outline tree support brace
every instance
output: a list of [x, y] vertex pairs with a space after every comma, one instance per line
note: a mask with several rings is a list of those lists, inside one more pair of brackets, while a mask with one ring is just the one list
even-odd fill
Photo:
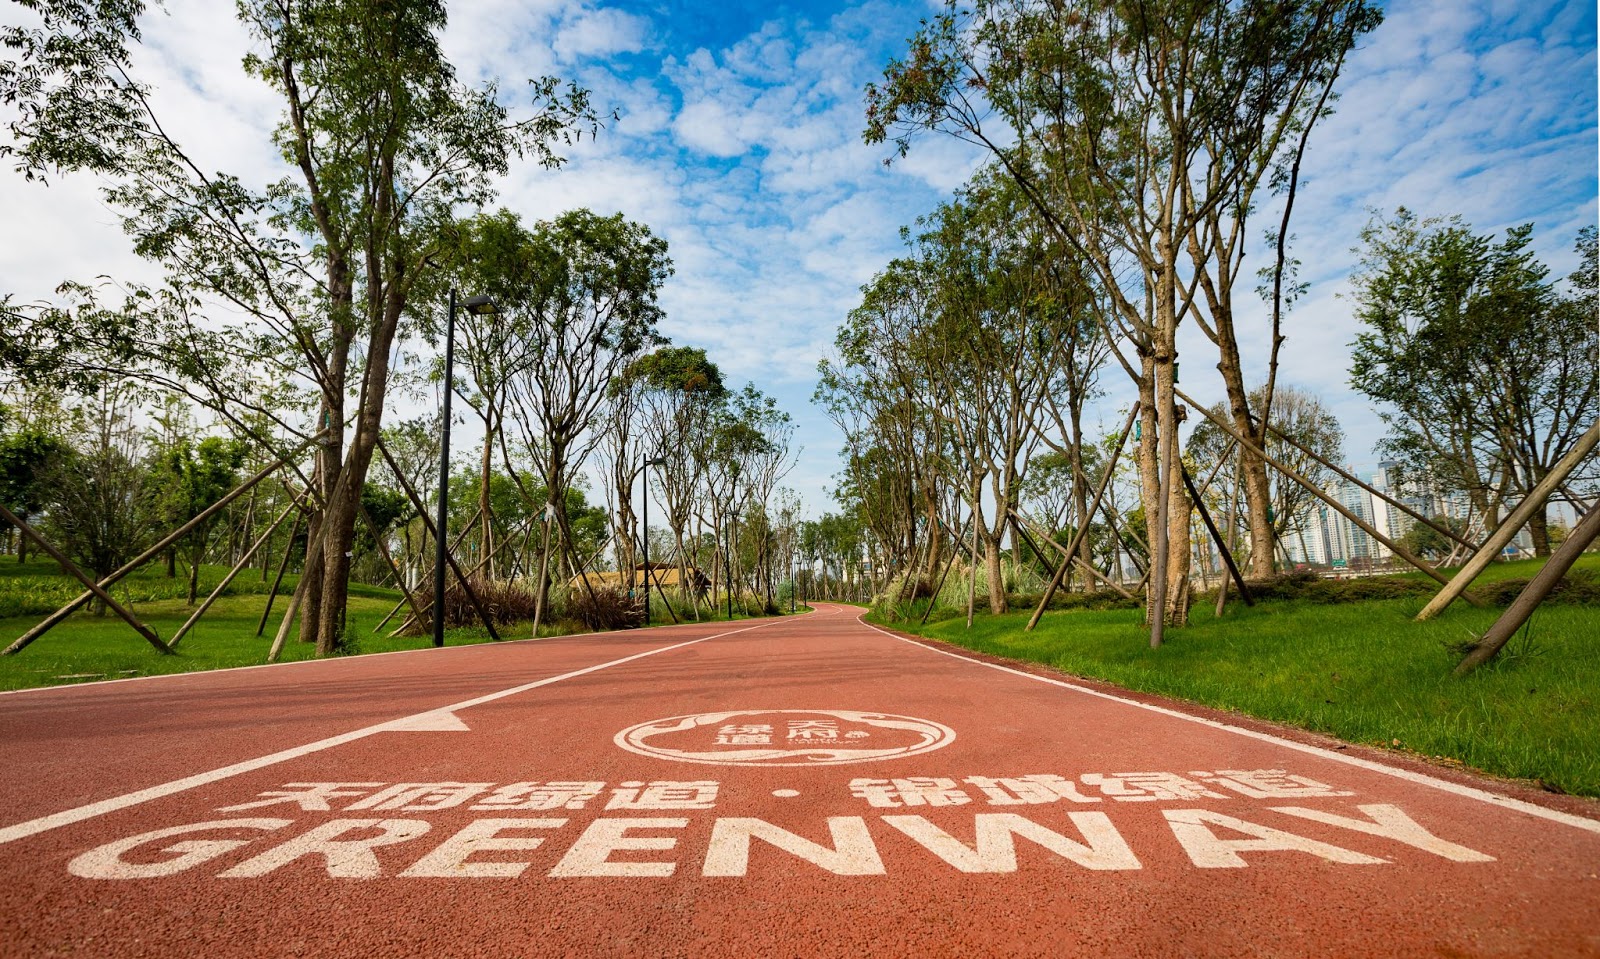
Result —
[[288, 463], [292, 457], [307, 446], [320, 440], [325, 431], [317, 434], [291, 452], [263, 469], [138, 556], [90, 587], [87, 591], [39, 623], [4, 650], [2, 655], [11, 655], [20, 651], [65, 619], [75, 610], [98, 594], [94, 586], [102, 590], [106, 589], [139, 568]]
[[[1132, 407], [1116, 448], [1107, 464], [1103, 477], [1087, 516], [1081, 518], [1078, 529], [1066, 551], [1071, 555], [1077, 552], [1088, 532], [1091, 519], [1099, 512], [1104, 495], [1111, 482], [1117, 462], [1125, 446], [1139, 412], [1140, 404], [1136, 401]], [[1071, 564], [1063, 563], [1055, 572], [1025, 630], [1031, 632], [1037, 624], [1047, 605], [1062, 582]]]
[[310, 491], [308, 487], [285, 508], [262, 535], [254, 542], [236, 564], [169, 640], [169, 646], [176, 647], [192, 628], [222, 594], [225, 589], [243, 569], [277, 529], [306, 498]]
[[[1319, 488], [1302, 475], [1238, 434], [1233, 426], [1180, 392], [1178, 395], [1213, 422], [1240, 441], [1243, 446], [1261, 456], [1263, 460], [1303, 487], [1405, 561], [1442, 585], [1449, 582], [1438, 570], [1397, 543], [1382, 534], [1342, 503]], [[1467, 595], [1466, 601], [1476, 606], [1482, 606], [1481, 602]]]
[[1254, 601], [1225, 541], [1215, 525], [1185, 466], [1180, 463], [1181, 476], [1209, 533], [1216, 544], [1230, 574], [1247, 606], [1254, 607]]
[[1455, 675], [1464, 675], [1493, 658], [1524, 624], [1582, 553], [1600, 534], [1600, 507], [1592, 508], [1491, 628], [1479, 639], [1455, 670]]
[[1574, 446], [1486, 540], [1474, 555], [1445, 586], [1416, 616], [1417, 622], [1430, 619], [1442, 612], [1458, 597], [1472, 600], [1464, 591], [1510, 541], [1537, 509], [1541, 509], [1552, 492], [1600, 442], [1600, 422], [1596, 422]]
[[[387, 449], [380, 435], [376, 441], [376, 445], [414, 507], [421, 516], [430, 535], [437, 539], [438, 532], [424, 504], [407, 478]], [[498, 642], [502, 639], [486, 609], [457, 563], [450, 550], [446, 550], [446, 560], [493, 640]]]
[[170, 655], [174, 652], [152, 629], [141, 622], [129, 611], [122, 606], [101, 586], [42, 536], [5, 507], [0, 504], [0, 518], [15, 526], [54, 560], [89, 589], [92, 594], [103, 602], [161, 653]]

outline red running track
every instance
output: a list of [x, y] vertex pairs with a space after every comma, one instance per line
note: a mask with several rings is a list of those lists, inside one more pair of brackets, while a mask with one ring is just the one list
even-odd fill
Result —
[[853, 608], [827, 607], [803, 617], [425, 651], [0, 695], [0, 954], [134, 956], [1537, 956], [1600, 955], [1600, 822], [1425, 774], [973, 659], [864, 626]]

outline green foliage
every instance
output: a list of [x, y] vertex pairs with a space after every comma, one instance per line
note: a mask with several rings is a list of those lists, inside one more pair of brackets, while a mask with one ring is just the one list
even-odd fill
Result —
[[26, 429], [0, 436], [0, 502], [24, 520], [38, 513], [49, 500], [50, 492], [47, 481], [49, 469], [71, 454], [70, 448], [62, 438], [34, 429]]
[[[261, 639], [254, 635], [265, 597], [257, 595], [228, 595], [219, 600], [186, 638], [175, 656], [160, 655], [115, 617], [96, 618], [77, 613], [16, 656], [0, 657], [0, 690], [68, 684], [90, 680], [113, 679], [263, 664], [273, 637], [271, 627]], [[370, 595], [354, 589], [348, 612], [351, 633], [360, 638], [361, 649], [367, 653], [422, 648], [431, 644], [429, 639], [406, 638], [388, 639], [371, 631], [399, 597], [392, 590]], [[137, 614], [163, 636], [170, 636], [192, 612], [180, 594], [170, 598], [142, 601]], [[38, 616], [0, 619], [0, 637], [7, 643], [36, 623]], [[283, 650], [283, 661], [309, 660], [315, 653], [314, 645], [290, 641]], [[480, 630], [465, 630], [448, 635], [450, 644], [483, 641]], [[279, 597], [275, 610], [284, 610], [284, 597]], [[223, 572], [207, 566], [202, 575]]]
[[153, 482], [150, 473], [122, 444], [108, 444], [75, 451], [62, 459], [46, 474], [51, 494], [45, 532], [60, 549], [86, 569], [101, 577], [122, 565], [149, 544], [163, 520], [162, 492]]
[[[158, 454], [153, 465], [153, 480], [160, 488], [168, 520], [175, 526], [185, 523], [219, 500], [239, 483], [238, 472], [247, 456], [247, 448], [243, 442], [208, 436], [197, 444], [186, 437]], [[203, 545], [205, 537], [202, 530], [192, 537]]]
[[920, 631], [913, 620], [897, 626], [986, 653], [1039, 663], [1140, 691], [1169, 695], [1386, 748], [1397, 748], [1506, 776], [1534, 779], [1569, 792], [1600, 796], [1600, 754], [1593, 749], [1595, 708], [1600, 705], [1600, 668], [1586, 646], [1600, 629], [1600, 607], [1591, 603], [1546, 607], [1536, 615], [1534, 655], [1457, 680], [1449, 674], [1456, 660], [1447, 644], [1482, 632], [1499, 613], [1457, 606], [1443, 619], [1415, 624], [1416, 598], [1327, 604], [1300, 600], [1270, 601], [1251, 609], [1234, 602], [1220, 620], [1196, 603], [1193, 625], [1155, 651], [1149, 648], [1141, 610], [1079, 611], [1047, 614], [1032, 634], [1022, 630], [1030, 611], [996, 617], [981, 615], [970, 632], [953, 612]]
[[[1456, 542], [1430, 526], [1418, 522], [1399, 539], [1399, 544], [1419, 556], [1432, 559], [1440, 559], [1451, 553], [1457, 546]], [[1467, 533], [1467, 524], [1465, 519], [1441, 515], [1432, 516], [1432, 523], [1463, 537]]]
[[11, 141], [0, 146], [0, 156], [16, 157], [15, 167], [31, 181], [51, 170], [117, 170], [146, 129], [138, 100], [141, 89], [121, 79], [130, 67], [128, 42], [139, 40], [138, 21], [146, 6], [141, 0], [18, 0], [18, 4], [39, 18], [36, 26], [7, 25], [0, 29], [0, 42], [11, 54], [0, 60], [0, 101], [16, 111], [8, 124]]
[[[83, 592], [81, 584], [58, 569], [53, 562], [29, 562], [24, 564], [0, 563], [0, 618], [32, 616], [36, 619], [56, 611]], [[174, 600], [186, 601], [187, 583], [166, 576], [153, 564], [121, 580], [111, 591], [120, 602], [137, 606]], [[239, 575], [232, 581], [222, 595], [227, 596], [244, 596], [264, 594], [270, 589], [270, 583], [248, 575]], [[205, 564], [198, 568], [198, 583], [201, 590], [209, 593], [228, 572], [228, 567]], [[284, 592], [292, 591], [298, 577], [291, 572], [285, 578]]]
[[[1467, 491], [1481, 510], [1502, 495], [1528, 489], [1600, 415], [1600, 363], [1596, 356], [1593, 296], [1577, 283], [1578, 297], [1560, 297], [1531, 248], [1532, 223], [1510, 228], [1498, 243], [1493, 234], [1477, 234], [1461, 218], [1422, 219], [1402, 207], [1391, 221], [1376, 217], [1363, 232], [1362, 266], [1355, 276], [1357, 316], [1362, 325], [1352, 352], [1351, 386], [1378, 402], [1387, 427], [1386, 452], [1442, 489]], [[1579, 248], [1594, 247], [1594, 232], [1580, 235]]]
[[713, 402], [725, 397], [728, 392], [718, 365], [709, 361], [704, 350], [696, 348], [664, 346], [635, 360], [621, 377], [622, 381], [637, 383], [650, 390], [700, 396]]

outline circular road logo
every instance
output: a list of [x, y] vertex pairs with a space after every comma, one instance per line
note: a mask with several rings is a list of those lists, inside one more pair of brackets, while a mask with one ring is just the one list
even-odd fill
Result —
[[673, 717], [641, 723], [620, 731], [613, 739], [617, 746], [640, 755], [691, 763], [756, 766], [809, 766], [866, 762], [917, 755], [949, 745], [957, 735], [950, 727], [928, 720], [882, 713], [839, 710], [740, 710]]

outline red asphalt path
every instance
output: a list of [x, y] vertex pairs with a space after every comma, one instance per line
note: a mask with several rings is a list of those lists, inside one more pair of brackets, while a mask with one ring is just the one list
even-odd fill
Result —
[[824, 607], [807, 616], [396, 654], [0, 694], [0, 956], [237, 956], [1600, 956], [1600, 823], [1400, 768], [989, 664], [862, 625], [855, 609]]

